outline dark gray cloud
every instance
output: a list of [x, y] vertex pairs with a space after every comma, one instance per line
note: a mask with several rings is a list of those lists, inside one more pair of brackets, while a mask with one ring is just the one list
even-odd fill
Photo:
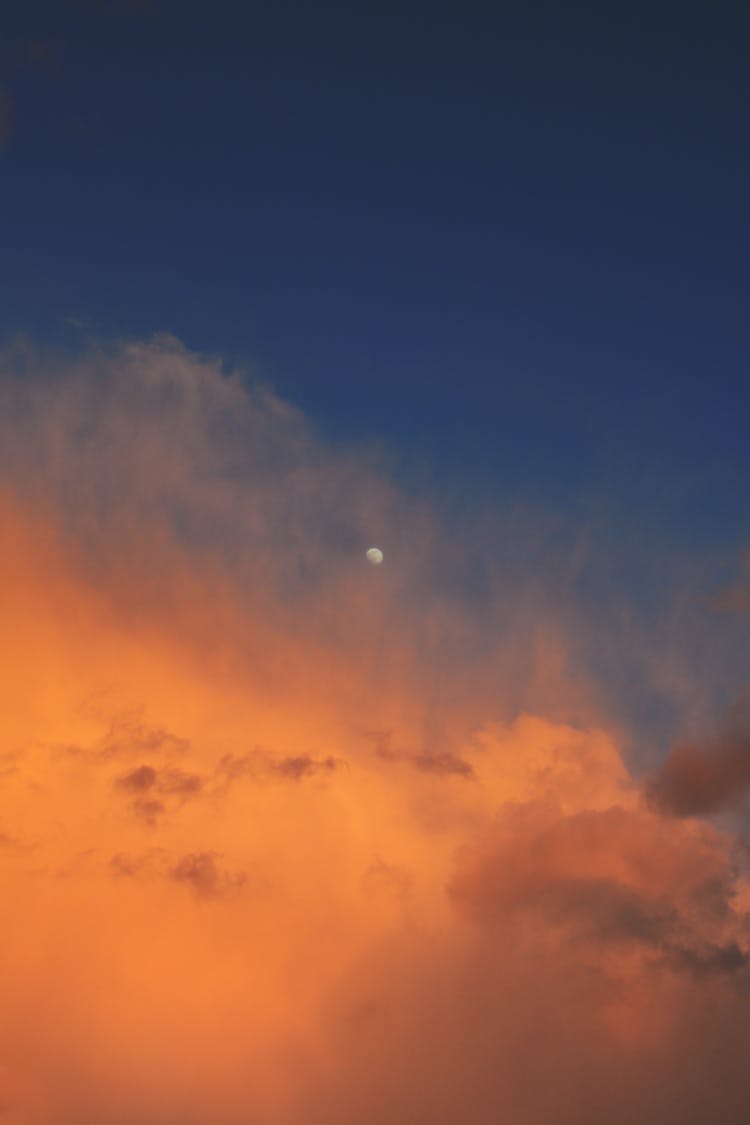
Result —
[[118, 878], [139, 878], [159, 875], [163, 875], [166, 869], [166, 854], [163, 849], [156, 847], [135, 855], [125, 852], [119, 852], [112, 855], [107, 865], [111, 874]]
[[154, 847], [138, 853], [119, 852], [112, 855], [107, 864], [108, 872], [117, 879], [148, 881], [165, 881], [170, 884], [181, 884], [187, 887], [200, 899], [210, 899], [241, 890], [249, 883], [245, 871], [227, 869], [223, 863], [221, 853], [214, 850], [200, 850], [182, 855], [175, 855], [160, 847]]
[[138, 798], [132, 802], [131, 807], [134, 813], [150, 827], [156, 827], [160, 817], [167, 811], [164, 803], [156, 798]]
[[323, 758], [316, 758], [308, 754], [281, 756], [274, 756], [261, 749], [257, 748], [240, 755], [224, 755], [216, 768], [216, 779], [219, 786], [227, 785], [244, 778], [259, 782], [278, 780], [295, 782], [309, 779], [313, 777], [330, 775], [341, 768], [344, 763], [339, 759], [330, 755]]
[[638, 951], [650, 958], [698, 974], [734, 973], [748, 967], [747, 946], [750, 930], [734, 912], [736, 874], [726, 858], [716, 859], [709, 839], [695, 855], [693, 869], [680, 856], [680, 840], [666, 838], [657, 815], [615, 808], [566, 816], [540, 806], [508, 811], [504, 826], [480, 845], [464, 852], [447, 890], [458, 911], [484, 926], [505, 928], [524, 916], [533, 918], [538, 928], [560, 941], [592, 947]]
[[474, 777], [473, 767], [465, 760], [450, 752], [439, 752], [431, 753], [427, 752], [415, 755], [408, 759], [418, 771], [431, 774], [469, 778]]
[[175, 768], [167, 768], [159, 771], [156, 780], [157, 790], [162, 794], [185, 798], [196, 796], [204, 788], [205, 780], [201, 776]]
[[270, 769], [273, 774], [281, 778], [295, 781], [322, 774], [330, 774], [339, 768], [342, 763], [331, 755], [321, 759], [316, 759], [308, 755], [300, 755], [283, 757], [270, 763]]
[[187, 800], [197, 797], [204, 788], [204, 779], [196, 774], [187, 772], [177, 768], [156, 768], [150, 765], [144, 764], [116, 778], [114, 782], [114, 787], [132, 797], [131, 807], [136, 816], [152, 827], [156, 825], [161, 817], [170, 809], [179, 809]]
[[[63, 752], [75, 757], [81, 756], [105, 761], [122, 757], [148, 756], [171, 757], [187, 755], [190, 750], [190, 742], [163, 727], [153, 726], [144, 719], [138, 709], [124, 714], [109, 716], [104, 720], [106, 727], [105, 733], [91, 745], [69, 744], [58, 747]], [[97, 719], [102, 718], [95, 709], [90, 717]]]
[[156, 769], [147, 765], [143, 765], [115, 780], [115, 786], [129, 792], [142, 793], [153, 787], [156, 783], [158, 775]]
[[127, 716], [113, 720], [108, 731], [97, 746], [98, 753], [103, 757], [115, 757], [121, 755], [156, 753], [161, 754], [183, 754], [188, 751], [190, 745], [188, 741], [163, 728], [152, 726], [135, 716]]
[[675, 747], [662, 767], [648, 778], [645, 787], [647, 796], [653, 805], [669, 815], [680, 816], [703, 816], [740, 806], [750, 790], [750, 695], [742, 700], [730, 713], [722, 728], [714, 737]]
[[685, 969], [699, 978], [711, 975], [735, 974], [748, 968], [750, 961], [747, 951], [743, 949], [733, 940], [724, 945], [707, 945], [699, 949], [685, 948], [675, 945], [668, 953], [667, 960], [678, 969]]
[[423, 773], [439, 776], [472, 778], [476, 775], [470, 763], [453, 752], [427, 749], [416, 752], [395, 748], [392, 739], [392, 731], [375, 731], [368, 733], [367, 738], [372, 744], [376, 755], [381, 761], [405, 764]]
[[246, 881], [244, 872], [228, 872], [220, 866], [220, 855], [212, 850], [184, 855], [169, 871], [169, 875], [172, 880], [188, 885], [198, 898], [213, 898], [242, 887]]

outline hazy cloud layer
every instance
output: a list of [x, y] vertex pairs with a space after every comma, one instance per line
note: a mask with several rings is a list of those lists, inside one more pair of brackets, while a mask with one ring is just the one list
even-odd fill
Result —
[[[23, 345], [7, 356], [0, 382], [0, 734], [0, 883], [12, 920], [0, 933], [0, 1101], [12, 1125], [352, 1125], [509, 1125], [743, 1122], [747, 1103], [749, 885], [735, 840], [695, 815], [726, 807], [747, 785], [739, 712], [713, 745], [696, 748], [700, 767], [676, 750], [645, 793], [627, 767], [596, 690], [567, 659], [578, 640], [573, 621], [527, 584], [490, 576], [481, 606], [459, 590], [464, 547], [428, 506], [398, 492], [374, 456], [324, 446], [298, 411], [166, 337], [60, 361]], [[363, 551], [375, 541], [387, 550], [383, 567], [368, 567]]]

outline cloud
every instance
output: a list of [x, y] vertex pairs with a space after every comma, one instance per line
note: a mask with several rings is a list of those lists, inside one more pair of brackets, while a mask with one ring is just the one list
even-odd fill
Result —
[[292, 780], [298, 780], [321, 773], [329, 773], [339, 768], [340, 763], [334, 758], [330, 756], [320, 760], [316, 760], [307, 755], [299, 755], [282, 758], [279, 762], [271, 764], [271, 770], [278, 776]]
[[678, 745], [672, 751], [662, 767], [648, 779], [646, 789], [649, 798], [659, 809], [676, 816], [703, 816], [740, 806], [750, 787], [750, 699], [744, 699], [730, 714], [722, 729], [715, 737], [691, 744]]
[[112, 855], [108, 862], [108, 868], [113, 875], [118, 878], [136, 878], [158, 874], [164, 870], [165, 854], [162, 848], [153, 848], [137, 855], [121, 852]]
[[422, 772], [439, 776], [458, 776], [469, 778], [474, 777], [474, 770], [470, 763], [453, 752], [427, 749], [415, 753], [393, 748], [391, 741], [391, 732], [379, 732], [369, 732], [368, 738], [373, 744], [375, 753], [381, 761], [407, 764]]
[[414, 756], [412, 760], [415, 767], [423, 772], [440, 775], [467, 777], [473, 776], [473, 770], [470, 764], [451, 752], [443, 752], [435, 754], [423, 753]]
[[733, 900], [737, 885], [735, 871], [718, 838], [707, 832], [697, 837], [675, 825], [669, 830], [661, 819], [644, 810], [617, 807], [562, 816], [558, 808], [530, 803], [507, 809], [499, 826], [484, 843], [465, 854], [449, 885], [449, 892], [460, 910], [485, 925], [506, 926], [517, 916], [532, 917], [545, 937], [600, 951], [609, 948], [680, 967], [738, 970], [746, 967], [750, 929], [735, 912]]
[[196, 795], [203, 788], [204, 780], [196, 774], [191, 774], [179, 769], [169, 768], [158, 770], [151, 766], [143, 765], [116, 779], [114, 783], [117, 787], [133, 793], [142, 793], [152, 789], [162, 794], [174, 795], [184, 797]]
[[[574, 617], [544, 596], [538, 564], [529, 562], [530, 583], [487, 571], [481, 598], [462, 570], [467, 550], [490, 554], [497, 540], [455, 535], [437, 509], [394, 486], [379, 455], [324, 443], [301, 415], [268, 389], [165, 337], [59, 357], [20, 343], [0, 364], [0, 730], [4, 840], [35, 840], [33, 848], [0, 847], [0, 877], [15, 923], [0, 930], [1, 1048], [6, 1116], [30, 1125], [165, 1125], [174, 1121], [319, 1125], [445, 1123], [528, 1125], [741, 1120], [750, 1091], [746, 1062], [750, 890], [745, 857], [730, 834], [695, 815], [724, 806], [746, 783], [737, 763], [739, 712], [711, 748], [723, 781], [690, 788], [691, 816], [675, 816], [675, 768], [650, 802], [622, 756], [623, 731], [573, 658], [580, 640]], [[382, 568], [368, 567], [363, 551], [374, 540], [388, 546]]]
[[156, 784], [157, 776], [157, 772], [153, 767], [147, 766], [141, 766], [131, 772], [116, 779], [115, 785], [130, 792], [141, 793], [151, 788]]
[[136, 816], [142, 820], [145, 824], [151, 827], [155, 827], [159, 819], [167, 810], [164, 802], [156, 798], [138, 798], [132, 802], [132, 809]]
[[118, 718], [111, 723], [109, 730], [96, 749], [104, 758], [122, 754], [141, 754], [145, 752], [176, 754], [184, 753], [188, 748], [188, 742], [166, 730], [152, 727], [129, 718]]
[[189, 885], [198, 898], [213, 898], [230, 890], [240, 887], [245, 883], [246, 877], [243, 872], [227, 873], [218, 865], [219, 856], [211, 851], [187, 855], [181, 858], [170, 871], [170, 875], [173, 880]]
[[59, 748], [69, 755], [82, 755], [94, 760], [103, 761], [123, 756], [138, 756], [144, 754], [163, 756], [183, 755], [189, 751], [189, 741], [167, 730], [152, 726], [142, 720], [141, 710], [137, 707], [123, 713], [110, 714], [106, 709], [106, 701], [103, 712], [101, 702], [90, 700], [82, 702], [81, 709], [90, 712], [92, 718], [106, 715], [106, 729], [92, 745], [69, 744]]
[[135, 815], [152, 827], [156, 825], [159, 818], [171, 810], [180, 810], [186, 801], [196, 798], [204, 788], [204, 778], [175, 768], [158, 769], [148, 765], [142, 765], [127, 773], [115, 778], [114, 787], [131, 797], [131, 808]]
[[296, 754], [276, 758], [261, 749], [257, 748], [240, 755], [225, 755], [218, 764], [216, 771], [216, 781], [219, 786], [226, 785], [243, 778], [252, 780], [258, 783], [273, 781], [284, 781], [297, 782], [315, 777], [324, 777], [342, 768], [344, 762], [330, 755], [318, 759], [307, 754]]
[[251, 880], [246, 871], [228, 871], [222, 863], [222, 856], [214, 851], [195, 852], [177, 856], [168, 852], [165, 848], [156, 846], [140, 852], [118, 852], [111, 856], [105, 868], [116, 880], [138, 881], [142, 884], [159, 884], [174, 887], [187, 887], [198, 900], [212, 900], [246, 890], [256, 893], [264, 887], [261, 880]]

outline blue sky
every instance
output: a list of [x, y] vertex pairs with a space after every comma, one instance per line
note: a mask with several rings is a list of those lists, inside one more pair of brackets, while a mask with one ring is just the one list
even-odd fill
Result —
[[8, 118], [2, 160], [3, 250], [0, 272], [0, 332], [76, 348], [84, 337], [138, 337], [169, 330], [191, 347], [248, 363], [335, 439], [373, 439], [391, 445], [408, 475], [424, 468], [450, 493], [510, 497], [551, 507], [577, 520], [593, 508], [611, 527], [666, 537], [682, 549], [737, 552], [746, 538], [749, 507], [747, 319], [750, 165], [747, 142], [749, 16], [740, 5], [419, 5], [91, 3], [11, 3], [5, 12], [0, 75]]

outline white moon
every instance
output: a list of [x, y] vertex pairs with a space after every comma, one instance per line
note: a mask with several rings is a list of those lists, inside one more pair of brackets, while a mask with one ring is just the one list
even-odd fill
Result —
[[382, 550], [377, 547], [370, 547], [366, 552], [367, 560], [373, 565], [379, 565], [383, 562], [384, 556]]

